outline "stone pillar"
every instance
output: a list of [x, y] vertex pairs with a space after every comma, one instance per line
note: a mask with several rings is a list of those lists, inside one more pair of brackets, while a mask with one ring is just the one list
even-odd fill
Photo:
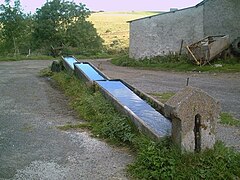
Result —
[[187, 87], [181, 91], [171, 98], [164, 106], [164, 112], [166, 116], [172, 119], [172, 139], [174, 143], [180, 147], [183, 151], [196, 152], [209, 148], [213, 148], [215, 141], [215, 126], [220, 114], [220, 103], [213, 98], [205, 92], [200, 89], [191, 87]]

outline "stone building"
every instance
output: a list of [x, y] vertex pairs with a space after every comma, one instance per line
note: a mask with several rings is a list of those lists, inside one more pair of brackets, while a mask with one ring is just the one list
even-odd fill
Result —
[[165, 55], [170, 53], [179, 53], [180, 51], [181, 45], [185, 46], [203, 38], [207, 36], [216, 35], [229, 35], [231, 42], [238, 37], [240, 37], [240, 0], [205, 0], [193, 7], [162, 13], [152, 16], [130, 21], [130, 37], [129, 56], [135, 59], [139, 59], [147, 57], [152, 57], [160, 55]]

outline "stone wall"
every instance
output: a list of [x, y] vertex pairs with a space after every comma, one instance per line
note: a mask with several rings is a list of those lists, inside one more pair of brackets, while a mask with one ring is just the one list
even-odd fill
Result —
[[181, 41], [184, 40], [184, 44], [193, 42], [200, 39], [204, 36], [203, 31], [203, 6], [201, 5], [197, 7], [192, 7], [174, 12], [170, 12], [150, 17], [137, 20], [130, 23], [130, 41], [129, 54], [131, 58], [140, 59], [146, 57], [151, 57], [155, 56], [168, 54], [170, 52], [174, 52], [179, 53], [181, 45]]
[[222, 35], [229, 34], [230, 36], [230, 40], [231, 42], [238, 37], [240, 37], [240, 1], [238, 0], [209, 0], [205, 2], [204, 7], [204, 36], [215, 35], [224, 34]]
[[204, 37], [214, 35], [230, 35], [230, 42], [240, 36], [240, 0], [207, 0], [203, 3], [195, 7], [188, 8], [174, 12], [170, 12], [154, 16], [133, 21], [130, 24], [130, 38], [129, 55], [131, 58], [140, 59], [146, 57], [150, 57], [168, 54], [171, 52], [179, 53], [182, 39], [185, 45], [201, 39]]

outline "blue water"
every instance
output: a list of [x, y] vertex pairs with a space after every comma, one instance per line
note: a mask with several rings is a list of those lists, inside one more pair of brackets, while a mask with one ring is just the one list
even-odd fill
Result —
[[171, 122], [153, 108], [147, 103], [143, 100], [127, 87], [120, 81], [97, 81], [97, 83], [111, 94], [124, 106], [125, 106], [129, 109], [141, 119], [143, 120], [145, 124], [150, 130], [156, 134], [161, 137], [163, 136], [170, 135], [171, 133]]
[[105, 78], [94, 69], [90, 64], [84, 63], [79, 63], [81, 64], [76, 64], [76, 67], [82, 70], [85, 74], [86, 75], [88, 76], [91, 81], [101, 80], [105, 80]]
[[74, 69], [74, 63], [78, 62], [77, 61], [75, 58], [71, 57], [64, 57], [64, 61], [67, 62], [72, 69], [73, 71]]

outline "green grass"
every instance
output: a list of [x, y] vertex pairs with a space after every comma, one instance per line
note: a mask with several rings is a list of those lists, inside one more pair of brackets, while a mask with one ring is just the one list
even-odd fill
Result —
[[53, 73], [49, 68], [45, 68], [43, 69], [39, 72], [39, 76], [42, 77], [50, 77], [54, 74]]
[[128, 173], [132, 178], [141, 179], [240, 179], [240, 153], [227, 148], [221, 143], [218, 142], [212, 150], [207, 150], [197, 154], [191, 153], [181, 153], [179, 149], [172, 144], [170, 139], [166, 138], [159, 142], [153, 141], [139, 133], [132, 125], [128, 118], [120, 114], [113, 108], [112, 104], [103, 97], [101, 93], [91, 88], [75, 77], [62, 72], [60, 73], [54, 73], [52, 77], [70, 99], [70, 105], [77, 113], [81, 119], [85, 119], [86, 123], [75, 125], [68, 124], [59, 128], [63, 130], [74, 129], [78, 128], [89, 129], [95, 136], [106, 139], [118, 145], [127, 145], [136, 154], [136, 158], [134, 162], [128, 166]]
[[149, 93], [149, 95], [153, 96], [155, 98], [159, 101], [163, 103], [166, 103], [170, 98], [176, 94], [177, 93], [169, 92], [166, 92], [162, 93]]
[[232, 126], [240, 126], [240, 120], [234, 117], [230, 114], [225, 112], [223, 112], [222, 114], [221, 112], [220, 118], [221, 116], [221, 120], [220, 123], [225, 124]]
[[220, 60], [214, 62], [217, 64], [222, 64], [222, 67], [217, 67], [209, 65], [202, 66], [198, 66], [189, 61], [187, 57], [183, 56], [177, 56], [171, 55], [163, 57], [156, 57], [151, 59], [135, 60], [128, 57], [128, 55], [123, 55], [112, 59], [112, 63], [119, 66], [125, 66], [138, 68], [142, 69], [159, 70], [165, 70], [170, 71], [168, 70], [179, 71], [184, 71], [209, 72], [240, 72], [240, 60], [239, 58], [235, 58], [226, 60]]
[[42, 55], [38, 55], [28, 56], [29, 57], [22, 55], [18, 55], [20, 56], [0, 56], [0, 61], [14, 61], [29, 60], [51, 60], [56, 59], [51, 56]]
[[74, 56], [78, 59], [100, 59], [113, 58], [114, 56], [115, 55], [111, 55], [106, 53], [101, 53], [103, 54], [92, 55], [88, 56], [80, 55], [76, 55]]
[[[0, 62], [3, 61], [13, 61], [30, 60], [53, 60], [57, 58], [51, 57], [53, 56], [39, 55], [35, 55], [27, 57], [28, 56], [22, 55], [18, 55], [20, 56], [0, 56]], [[112, 58], [116, 56], [105, 53], [100, 53], [100, 54], [84, 56], [85, 55], [75, 55], [76, 58], [81, 59], [101, 59]]]
[[158, 143], [151, 141], [147, 140], [139, 143], [139, 148], [137, 157], [135, 162], [129, 166], [129, 171], [134, 178], [141, 179], [214, 179], [240, 179], [240, 153], [234, 151], [230, 149], [225, 147], [222, 143], [218, 142], [212, 150], [207, 150], [203, 152], [197, 154], [191, 153], [182, 153], [167, 140]]

